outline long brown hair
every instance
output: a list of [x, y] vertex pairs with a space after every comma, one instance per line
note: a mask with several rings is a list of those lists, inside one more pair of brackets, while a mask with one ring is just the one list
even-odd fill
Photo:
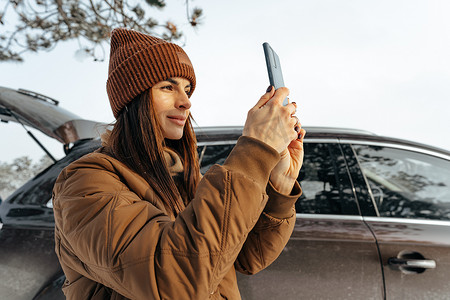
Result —
[[193, 198], [199, 179], [199, 165], [197, 156], [196, 139], [192, 124], [192, 118], [190, 114], [184, 129], [183, 137], [179, 140], [169, 140], [164, 138], [152, 104], [152, 94], [150, 89], [138, 96], [120, 112], [108, 141], [114, 156], [145, 179], [165, 203], [163, 203], [177, 215], [181, 210], [178, 189], [170, 173], [164, 157], [164, 148], [168, 147], [175, 151], [179, 154], [184, 166], [183, 183], [188, 199], [183, 199], [187, 205]]

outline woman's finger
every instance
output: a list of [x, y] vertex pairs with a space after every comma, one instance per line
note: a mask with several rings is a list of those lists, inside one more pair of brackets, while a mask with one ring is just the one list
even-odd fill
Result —
[[264, 106], [271, 98], [274, 94], [275, 93], [274, 88], [273, 86], [269, 86], [266, 91], [266, 93], [262, 96], [254, 107], [254, 109], [258, 109]]
[[270, 99], [269, 103], [277, 104], [281, 106], [284, 100], [289, 94], [289, 89], [285, 87], [281, 87], [277, 89], [276, 89], [274, 94], [272, 98]]

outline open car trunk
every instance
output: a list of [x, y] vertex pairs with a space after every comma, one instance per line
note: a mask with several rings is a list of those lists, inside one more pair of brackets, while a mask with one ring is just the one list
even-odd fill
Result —
[[0, 120], [4, 122], [12, 121], [38, 130], [50, 137], [54, 138], [63, 144], [68, 145], [82, 139], [90, 139], [98, 137], [107, 128], [105, 124], [84, 119], [58, 106], [58, 101], [43, 95], [33, 92], [21, 89], [15, 90], [8, 88], [0, 87]]

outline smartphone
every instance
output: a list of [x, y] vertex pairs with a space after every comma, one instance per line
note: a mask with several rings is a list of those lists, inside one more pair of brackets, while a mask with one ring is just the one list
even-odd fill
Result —
[[[266, 41], [263, 46], [265, 57], [268, 73], [270, 85], [274, 86], [276, 90], [277, 89], [284, 86], [284, 82], [281, 67], [280, 61], [278, 56], [276, 53]], [[287, 105], [289, 102], [287, 97], [283, 100], [283, 105]]]

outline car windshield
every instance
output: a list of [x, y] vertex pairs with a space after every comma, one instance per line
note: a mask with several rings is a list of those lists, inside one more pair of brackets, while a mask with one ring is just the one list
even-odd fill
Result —
[[85, 154], [91, 152], [101, 146], [99, 140], [87, 140], [85, 141], [81, 141], [71, 150], [69, 154], [37, 175], [31, 180], [14, 192], [11, 196], [6, 199], [6, 202], [13, 204], [29, 204], [46, 205], [50, 198], [53, 186], [57, 177], [63, 168], [73, 161]]

